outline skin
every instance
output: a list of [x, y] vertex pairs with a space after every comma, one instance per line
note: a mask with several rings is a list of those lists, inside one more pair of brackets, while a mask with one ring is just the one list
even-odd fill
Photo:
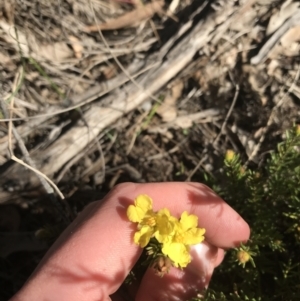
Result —
[[206, 229], [205, 242], [192, 248], [192, 262], [183, 270], [172, 268], [169, 273], [160, 278], [149, 268], [140, 283], [135, 283], [130, 289], [131, 300], [142, 301], [169, 301], [186, 300], [193, 297], [207, 286], [215, 267], [220, 264], [224, 256], [224, 249], [232, 248], [248, 240], [250, 233], [249, 225], [235, 211], [206, 186], [198, 183], [176, 183], [156, 183], [142, 184], [126, 183], [118, 185], [105, 197], [103, 201], [95, 202], [86, 207], [58, 239], [48, 252], [26, 284], [10, 301], [56, 301], [60, 300], [85, 301], [104, 301], [109, 300], [118, 301], [125, 300], [118, 289], [138, 259], [141, 253], [141, 248], [133, 243], [133, 235], [137, 225], [129, 221], [126, 215], [127, 208], [139, 194], [148, 194], [153, 200], [153, 209], [156, 211], [163, 208], [168, 208], [173, 216], [179, 217], [183, 211], [197, 215], [199, 227]]

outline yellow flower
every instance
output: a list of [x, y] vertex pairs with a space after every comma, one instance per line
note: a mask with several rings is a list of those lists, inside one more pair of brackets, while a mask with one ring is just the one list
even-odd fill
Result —
[[146, 212], [146, 213], [139, 223], [138, 222], [138, 227], [139, 231], [136, 232], [134, 236], [134, 242], [142, 247], [142, 248], [146, 246], [149, 242], [151, 238], [156, 230], [157, 218], [157, 213], [153, 212], [152, 209], [151, 209]]
[[138, 231], [134, 234], [134, 242], [140, 246], [140, 247], [144, 248], [149, 242], [153, 234], [153, 228], [152, 228], [148, 226], [144, 226]]
[[180, 220], [171, 215], [169, 210], [165, 208], [155, 212], [152, 209], [152, 199], [146, 195], [140, 195], [134, 200], [134, 205], [130, 205], [127, 210], [127, 215], [129, 220], [135, 223], [138, 223], [137, 230], [134, 235], [134, 242], [143, 248], [148, 244], [151, 238], [155, 237], [157, 243], [163, 254], [172, 261], [172, 264], [177, 267], [185, 268], [191, 260], [190, 251], [190, 245], [201, 243], [204, 239], [205, 229], [198, 228], [198, 217], [194, 215], [189, 215], [186, 211], [182, 213]]
[[174, 231], [175, 224], [176, 218], [172, 217], [168, 209], [162, 209], [157, 212], [153, 212], [152, 207], [152, 200], [149, 196], [145, 195], [139, 195], [135, 200], [134, 205], [130, 205], [127, 210], [127, 215], [129, 220], [133, 222], [138, 223], [138, 230], [134, 236], [134, 242], [144, 248], [149, 242], [151, 238], [155, 236], [157, 240], [161, 243], [168, 240]]
[[140, 195], [134, 200], [134, 205], [130, 205], [127, 210], [127, 216], [129, 220], [133, 222], [138, 223], [138, 227], [139, 231], [136, 232], [134, 236], [134, 242], [142, 247], [144, 247], [148, 244], [150, 239], [153, 235], [155, 229], [156, 221], [156, 213], [153, 212], [152, 207], [152, 200], [149, 196], [145, 195]]
[[152, 200], [149, 196], [145, 195], [140, 195], [135, 199], [134, 204], [136, 205], [130, 205], [127, 210], [127, 215], [129, 220], [133, 222], [140, 222], [143, 220], [147, 213], [153, 212], [152, 209]]
[[174, 266], [183, 268], [186, 267], [191, 260], [191, 257], [189, 251], [189, 247], [181, 243], [171, 242], [173, 243], [169, 243], [163, 244], [162, 250], [163, 254], [169, 257], [172, 261]]
[[194, 245], [200, 243], [204, 240], [205, 229], [197, 228], [198, 222], [198, 217], [194, 215], [189, 215], [185, 210], [182, 214], [179, 222], [177, 221], [174, 233], [171, 240], [164, 242], [162, 250], [163, 254], [167, 255], [173, 262], [176, 267], [186, 267], [191, 260], [189, 252], [189, 246]]
[[177, 228], [176, 233], [174, 239], [177, 242], [184, 243], [182, 244], [189, 245], [194, 245], [200, 243], [204, 240], [205, 229], [201, 228], [197, 228], [198, 224], [198, 217], [194, 215], [190, 215], [185, 211], [184, 211], [181, 216], [180, 221], [177, 225]]
[[172, 216], [171, 215], [168, 209], [164, 208], [166, 209], [162, 209], [157, 213], [156, 220], [156, 230], [154, 234], [155, 238], [159, 241], [158, 242], [162, 243], [170, 241], [175, 231], [176, 223], [178, 222], [176, 218]]

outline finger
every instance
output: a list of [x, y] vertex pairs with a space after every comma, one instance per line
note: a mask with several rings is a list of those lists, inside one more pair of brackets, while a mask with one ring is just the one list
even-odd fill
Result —
[[221, 264], [224, 258], [225, 254], [224, 250], [220, 248], [218, 248], [218, 252], [217, 257], [215, 262], [215, 266], [214, 266], [215, 268]]
[[213, 272], [218, 256], [218, 248], [210, 245], [207, 243], [203, 243], [193, 247], [191, 250], [192, 262], [183, 270], [172, 268], [168, 274], [166, 274], [161, 278], [155, 274], [154, 269], [148, 269], [143, 279], [137, 294], [136, 299], [138, 301], [152, 301], [156, 300], [165, 301], [163, 300], [169, 301], [188, 300], [195, 297], [200, 293], [203, 292], [203, 289], [207, 288]]
[[116, 291], [141, 254], [141, 249], [133, 243], [133, 233], [137, 227], [127, 220], [126, 211], [128, 207], [139, 194], [149, 194], [153, 199], [155, 210], [168, 207], [173, 215], [178, 216], [185, 210], [199, 216], [199, 225], [206, 228], [206, 240], [213, 245], [226, 248], [248, 239], [249, 233], [249, 227], [238, 214], [213, 193], [210, 189], [203, 185], [194, 183], [164, 183], [138, 184], [126, 183], [118, 186], [106, 196], [104, 202], [93, 204], [83, 211], [75, 221], [66, 230], [50, 250], [47, 255], [33, 275], [30, 280], [16, 297], [22, 296], [22, 301], [31, 300], [42, 300], [47, 296], [49, 300], [107, 300], [108, 296]]

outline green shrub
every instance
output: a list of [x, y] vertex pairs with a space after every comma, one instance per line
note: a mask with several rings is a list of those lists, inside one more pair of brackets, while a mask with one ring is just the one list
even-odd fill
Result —
[[277, 150], [271, 153], [269, 159], [265, 161], [263, 165], [251, 170], [251, 169], [244, 167], [238, 155], [230, 151], [226, 153], [224, 172], [221, 179], [215, 179], [213, 183], [209, 183], [219, 195], [235, 209], [249, 223], [251, 230], [251, 237], [246, 246], [242, 245], [238, 248], [228, 251], [223, 262], [215, 271], [209, 288], [203, 298], [193, 300], [249, 300], [254, 301], [299, 300], [300, 296], [300, 127], [298, 126], [286, 133], [286, 139], [278, 145]]

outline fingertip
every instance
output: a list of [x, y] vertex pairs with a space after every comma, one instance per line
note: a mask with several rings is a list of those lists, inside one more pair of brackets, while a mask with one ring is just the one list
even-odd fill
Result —
[[214, 265], [215, 268], [219, 266], [222, 262], [223, 260], [225, 255], [225, 251], [223, 249], [219, 248], [218, 247], [218, 251], [216, 259]]

